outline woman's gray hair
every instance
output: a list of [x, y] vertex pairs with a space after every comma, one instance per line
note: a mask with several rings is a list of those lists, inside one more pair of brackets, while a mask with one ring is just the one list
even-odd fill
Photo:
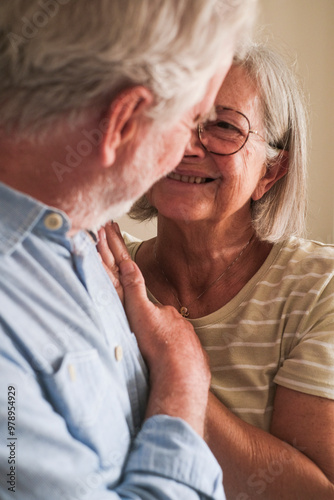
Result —
[[5, 0], [0, 3], [0, 128], [33, 134], [40, 132], [62, 116], [67, 116], [70, 123], [74, 124], [92, 107], [103, 110], [122, 89], [137, 85], [143, 85], [152, 91], [155, 100], [148, 116], [155, 121], [165, 122], [176, 119], [201, 99], [205, 92], [207, 83], [219, 66], [219, 48], [232, 47], [251, 29], [257, 0], [33, 0]]
[[261, 199], [252, 202], [252, 215], [253, 225], [260, 239], [273, 243], [284, 240], [291, 236], [302, 236], [305, 232], [306, 203], [307, 195], [306, 185], [307, 175], [307, 114], [302, 91], [292, 68], [274, 51], [261, 44], [253, 44], [242, 57], [235, 57], [235, 63], [244, 67], [257, 86], [262, 104], [264, 116], [264, 126], [267, 144], [267, 164], [268, 168], [281, 159], [282, 151], [288, 151], [288, 167], [287, 174], [277, 181], [268, 192], [263, 195]]
[[[252, 219], [253, 225], [258, 237], [262, 240], [274, 243], [285, 240], [291, 236], [302, 236], [305, 231], [306, 200], [307, 156], [307, 119], [303, 96], [293, 70], [278, 53], [262, 44], [251, 44], [242, 55], [235, 56], [234, 64], [245, 68], [247, 72], [256, 85], [262, 105], [265, 135], [267, 143], [267, 168], [283, 158], [282, 151], [288, 151], [288, 170], [286, 175], [277, 181], [271, 189], [259, 200], [251, 202]], [[151, 219], [157, 215], [157, 210], [149, 204], [147, 199], [144, 195], [134, 205], [129, 213], [130, 217], [140, 221]]]

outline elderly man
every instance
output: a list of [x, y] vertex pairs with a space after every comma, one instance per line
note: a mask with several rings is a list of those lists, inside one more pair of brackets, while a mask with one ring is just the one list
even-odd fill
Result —
[[181, 158], [192, 128], [210, 111], [216, 92], [229, 66], [237, 43], [251, 24], [254, 0], [69, 0], [3, 0], [0, 6], [0, 152], [0, 277], [0, 353], [1, 444], [0, 449], [0, 498], [15, 498], [27, 500], [80, 499], [167, 499], [224, 498], [219, 467], [202, 438], [210, 377], [206, 361], [192, 327], [170, 308], [156, 308], [146, 299], [145, 288], [137, 267], [117, 253], [128, 319], [101, 263], [91, 233], [111, 218], [121, 215], [155, 181], [172, 170]]

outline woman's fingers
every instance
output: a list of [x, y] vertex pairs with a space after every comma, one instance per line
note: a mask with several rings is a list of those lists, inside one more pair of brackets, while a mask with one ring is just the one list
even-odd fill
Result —
[[116, 266], [120, 267], [120, 263], [124, 260], [131, 260], [131, 258], [125, 244], [119, 229], [118, 223], [112, 222], [105, 225], [105, 230], [106, 238], [106, 242], [110, 252], [112, 253]]
[[99, 234], [99, 242], [97, 247], [102, 259], [103, 264], [119, 295], [124, 305], [130, 325], [135, 333], [146, 330], [149, 321], [155, 313], [156, 308], [148, 299], [144, 279], [139, 268], [131, 259], [117, 224], [115, 223], [108, 223], [105, 227], [100, 229]]
[[132, 261], [121, 234], [117, 223], [110, 223], [105, 226], [106, 242], [114, 258], [116, 267], [119, 270], [118, 277], [123, 289], [124, 297], [124, 303], [127, 316], [133, 331], [137, 332], [139, 323], [147, 324], [147, 315], [151, 316], [155, 308], [152, 303], [148, 300], [144, 279], [140, 270], [136, 264]]
[[104, 227], [102, 227], [98, 232], [98, 239], [97, 248], [104, 264], [105, 264], [110, 271], [116, 271], [115, 267], [116, 267], [115, 259], [108, 245], [106, 237], [106, 232]]
[[101, 228], [98, 233], [98, 241], [97, 248], [99, 253], [101, 257], [102, 263], [119, 296], [120, 300], [124, 303], [124, 295], [123, 288], [120, 282], [119, 277], [119, 268], [116, 262], [113, 254], [109, 246], [106, 233], [105, 228]]

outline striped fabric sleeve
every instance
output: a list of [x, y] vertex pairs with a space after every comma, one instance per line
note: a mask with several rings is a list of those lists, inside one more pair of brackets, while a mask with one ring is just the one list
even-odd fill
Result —
[[334, 399], [334, 278], [331, 278], [327, 285], [317, 297], [313, 308], [305, 314], [305, 319], [303, 322], [303, 331], [296, 334], [298, 339], [275, 376], [274, 381], [277, 384], [301, 392], [330, 399]]

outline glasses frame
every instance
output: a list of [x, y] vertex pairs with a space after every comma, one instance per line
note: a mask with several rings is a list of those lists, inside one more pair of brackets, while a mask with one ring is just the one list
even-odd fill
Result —
[[231, 153], [219, 153], [209, 150], [203, 143], [201, 137], [201, 132], [203, 132], [204, 127], [205, 123], [199, 123], [197, 127], [197, 132], [199, 140], [203, 148], [207, 151], [213, 154], [221, 156], [230, 156], [237, 153], [238, 152], [244, 147], [247, 142], [249, 138], [250, 134], [255, 134], [265, 142], [267, 141], [260, 135], [258, 131], [254, 130], [251, 129], [250, 121], [249, 120], [247, 116], [243, 113], [233, 108], [227, 107], [221, 107], [222, 110], [226, 110], [233, 111], [237, 113], [245, 118], [248, 124], [248, 133], [243, 144], [235, 151]]

